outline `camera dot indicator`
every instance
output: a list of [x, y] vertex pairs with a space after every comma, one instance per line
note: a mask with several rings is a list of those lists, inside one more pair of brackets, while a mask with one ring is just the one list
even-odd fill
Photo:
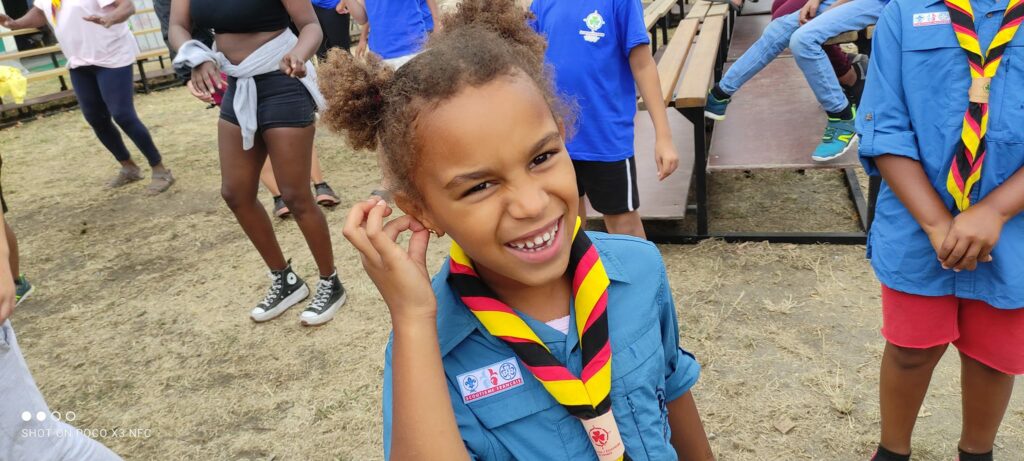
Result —
[[42, 411], [38, 411], [36, 415], [36, 419], [40, 422], [44, 421], [46, 418], [46, 413]]
[[24, 411], [21, 415], [22, 420], [25, 422], [31, 421], [32, 417], [32, 413], [28, 411]]

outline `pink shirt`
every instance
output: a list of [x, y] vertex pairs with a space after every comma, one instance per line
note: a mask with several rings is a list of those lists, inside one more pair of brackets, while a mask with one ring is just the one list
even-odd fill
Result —
[[34, 6], [44, 12], [54, 31], [62, 51], [68, 60], [68, 67], [93, 66], [116, 68], [134, 64], [139, 51], [138, 45], [126, 22], [114, 25], [107, 29], [100, 25], [83, 20], [85, 16], [109, 14], [113, 9], [114, 0], [62, 0], [60, 9], [55, 19], [52, 10], [52, 0], [34, 0]]

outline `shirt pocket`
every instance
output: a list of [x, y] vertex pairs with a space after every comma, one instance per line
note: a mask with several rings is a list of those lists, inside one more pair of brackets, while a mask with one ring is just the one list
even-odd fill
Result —
[[986, 138], [1011, 143], [1024, 143], [1024, 92], [1021, 87], [1024, 82], [1024, 33], [1019, 33], [1006, 48], [995, 77], [992, 82], [991, 117], [989, 129]]
[[585, 459], [587, 455], [593, 456], [593, 450], [587, 440], [580, 421], [570, 414], [547, 393], [540, 385], [536, 384], [537, 388], [529, 392], [523, 392], [504, 398], [495, 397], [474, 406], [473, 411], [482, 424], [500, 443], [502, 447], [494, 447], [499, 460], [526, 459], [568, 460]]
[[629, 361], [630, 366], [617, 370], [620, 386], [613, 386], [612, 400], [617, 422], [629, 455], [634, 461], [676, 459], [675, 453], [669, 442], [670, 438], [667, 415], [667, 402], [665, 402], [665, 371], [666, 363], [659, 326], [653, 325], [624, 351], [617, 351], [612, 360]]
[[902, 46], [902, 67], [904, 91], [907, 100], [915, 102], [912, 106], [911, 120], [928, 120], [941, 129], [961, 126], [968, 103], [968, 92], [971, 78], [969, 64], [952, 28], [947, 25], [931, 25], [933, 26], [910, 27], [904, 28]]

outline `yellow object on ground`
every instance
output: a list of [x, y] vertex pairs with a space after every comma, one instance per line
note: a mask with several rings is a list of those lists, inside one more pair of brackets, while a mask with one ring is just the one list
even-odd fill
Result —
[[0, 98], [6, 97], [9, 92], [13, 96], [14, 100], [17, 104], [22, 104], [27, 93], [27, 80], [17, 68], [6, 66], [0, 66]]

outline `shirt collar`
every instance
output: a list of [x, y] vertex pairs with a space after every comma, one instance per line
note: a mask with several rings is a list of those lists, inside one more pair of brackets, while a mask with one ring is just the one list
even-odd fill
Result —
[[[485, 339], [501, 346], [501, 341], [489, 334], [479, 321], [460, 300], [447, 282], [447, 278], [450, 272], [449, 265], [450, 259], [446, 258], [441, 269], [434, 277], [432, 282], [438, 306], [438, 336], [442, 358], [476, 330], [480, 331]], [[613, 285], [617, 283], [629, 284], [630, 280], [624, 270], [620, 261], [612, 254], [605, 252], [598, 246], [600, 257], [610, 281]]]
[[[991, 13], [993, 12], [1005, 10], [1008, 5], [1008, 0], [995, 0], [989, 7], [986, 13]], [[945, 0], [929, 0], [926, 4], [927, 8], [939, 4], [943, 4]]]

